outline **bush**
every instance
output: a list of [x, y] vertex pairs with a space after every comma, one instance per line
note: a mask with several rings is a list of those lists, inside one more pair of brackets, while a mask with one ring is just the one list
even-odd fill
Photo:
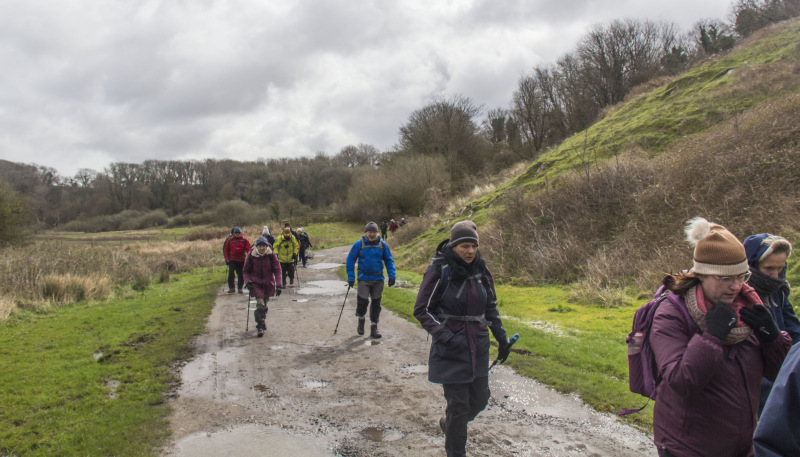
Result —
[[89, 299], [106, 299], [110, 297], [111, 291], [110, 280], [106, 277], [84, 277], [67, 274], [65, 275], [49, 275], [44, 277], [41, 286], [41, 294], [43, 298], [57, 304], [68, 304]]

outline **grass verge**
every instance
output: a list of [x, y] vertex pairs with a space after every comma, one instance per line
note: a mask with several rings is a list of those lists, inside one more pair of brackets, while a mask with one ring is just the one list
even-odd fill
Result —
[[65, 456], [132, 456], [153, 455], [169, 436], [168, 413], [164, 393], [170, 390], [178, 379], [171, 367], [176, 361], [188, 358], [191, 354], [190, 339], [203, 331], [206, 318], [212, 310], [216, 289], [223, 280], [223, 268], [197, 270], [193, 273], [175, 275], [170, 282], [156, 285], [144, 292], [128, 298], [90, 305], [84, 302], [43, 312], [28, 310], [18, 312], [0, 327], [0, 448], [0, 455]]

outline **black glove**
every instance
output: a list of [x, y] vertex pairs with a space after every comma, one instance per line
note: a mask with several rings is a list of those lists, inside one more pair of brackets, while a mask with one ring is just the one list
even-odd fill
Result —
[[297, 254], [292, 254], [292, 259], [296, 262], [298, 257]]
[[716, 303], [706, 314], [706, 322], [707, 328], [706, 332], [724, 341], [730, 332], [734, 327], [738, 321], [738, 319], [734, 311], [726, 305], [722, 303]]
[[350, 286], [351, 288], [354, 287], [355, 281], [348, 281], [349, 288]]
[[497, 359], [500, 364], [504, 363], [507, 359], [510, 353], [511, 346], [508, 342], [507, 338], [498, 341], [498, 355]]
[[282, 288], [276, 288], [275, 295], [276, 297], [280, 296], [282, 292]]
[[752, 328], [759, 341], [763, 343], [770, 343], [774, 341], [778, 338], [780, 332], [770, 312], [765, 306], [760, 305], [756, 305], [752, 308], [742, 308], [740, 312], [741, 320]]
[[230, 261], [228, 260], [225, 261], [226, 266], [229, 266], [230, 265]]
[[390, 278], [388, 281], [388, 286], [390, 287], [394, 286], [396, 281], [395, 278]]
[[248, 281], [245, 286], [247, 289], [251, 289], [251, 288], [253, 284], [253, 282], [252, 281]]

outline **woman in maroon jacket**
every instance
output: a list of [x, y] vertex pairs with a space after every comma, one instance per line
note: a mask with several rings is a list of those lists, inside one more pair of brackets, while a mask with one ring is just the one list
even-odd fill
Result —
[[267, 303], [270, 297], [280, 295], [282, 285], [281, 278], [281, 268], [277, 256], [273, 251], [266, 238], [262, 236], [256, 242], [256, 247], [246, 258], [243, 269], [244, 277], [251, 295], [256, 298], [256, 309], [254, 313], [258, 337], [262, 337], [266, 327], [265, 320], [268, 309]]
[[688, 309], [693, 322], [687, 322], [677, 305], [666, 299], [658, 309], [653, 320], [650, 339], [660, 378], [654, 410], [654, 440], [660, 456], [727, 456], [753, 456], [753, 439], [759, 402], [761, 377], [774, 380], [791, 345], [789, 334], [779, 331], [769, 312], [761, 303], [757, 294], [746, 282], [750, 275], [745, 251], [741, 242], [724, 227], [696, 217], [686, 224], [687, 239], [695, 246], [693, 269], [673, 275], [670, 289]]

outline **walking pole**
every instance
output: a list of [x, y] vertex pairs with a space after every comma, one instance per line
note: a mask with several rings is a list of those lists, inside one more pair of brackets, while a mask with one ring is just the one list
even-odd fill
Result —
[[[508, 345], [509, 353], [511, 346], [515, 343], [516, 343], [519, 338], [519, 334], [515, 333], [513, 337], [508, 341]], [[499, 360], [500, 364], [504, 363], [506, 359], [500, 360], [499, 354], [498, 356], [490, 366], [489, 369], [490, 371], [498, 362]]]
[[348, 283], [348, 287], [340, 313], [339, 317], [337, 321], [336, 327], [334, 331], [334, 336], [337, 332], [339, 323], [346, 303], [347, 296], [351, 287]]
[[250, 308], [251, 292], [249, 288], [248, 289], [248, 299], [246, 309], [247, 315], [246, 332], [249, 331], [249, 314]]

